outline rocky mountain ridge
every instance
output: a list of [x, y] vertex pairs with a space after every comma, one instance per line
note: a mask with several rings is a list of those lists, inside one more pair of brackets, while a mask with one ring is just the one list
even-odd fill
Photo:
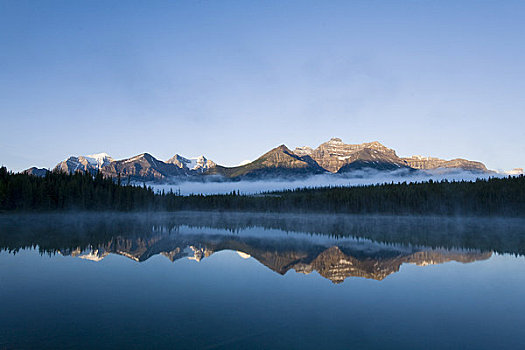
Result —
[[394, 150], [386, 147], [377, 141], [360, 144], [344, 144], [340, 138], [333, 138], [330, 140], [320, 145], [315, 149], [306, 146], [294, 149], [294, 153], [304, 156], [308, 155], [318, 163], [322, 167], [328, 171], [335, 173], [339, 171], [344, 166], [358, 160], [363, 160], [371, 162], [378, 162], [390, 164], [396, 168], [408, 167], [408, 165], [397, 156]]

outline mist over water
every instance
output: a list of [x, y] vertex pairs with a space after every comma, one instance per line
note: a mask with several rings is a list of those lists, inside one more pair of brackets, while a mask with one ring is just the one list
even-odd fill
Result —
[[155, 191], [178, 192], [183, 195], [198, 194], [223, 194], [238, 191], [242, 194], [257, 194], [262, 192], [286, 190], [300, 188], [334, 186], [354, 186], [386, 183], [419, 182], [431, 180], [436, 181], [446, 180], [453, 181], [474, 181], [478, 179], [484, 179], [495, 176], [500, 177], [505, 176], [497, 173], [484, 173], [445, 169], [444, 170], [420, 171], [413, 173], [406, 170], [388, 172], [369, 169], [365, 170], [355, 171], [350, 174], [324, 174], [298, 178], [282, 178], [257, 180], [223, 181], [206, 180], [202, 181], [184, 181], [168, 183], [148, 183]]
[[107, 242], [116, 237], [148, 239], [152, 235], [164, 234], [173, 235], [214, 235], [258, 238], [274, 244], [280, 239], [299, 238], [308, 236], [308, 241], [325, 242], [336, 245], [347, 239], [359, 239], [382, 244], [450, 249], [472, 249], [481, 251], [525, 255], [525, 219], [517, 218], [503, 218], [377, 215], [264, 213], [203, 211], [183, 211], [179, 212], [114, 213], [110, 212], [98, 213], [94, 212], [74, 213], [0, 215], [0, 250], [14, 251], [30, 247], [39, 247], [42, 251], [51, 252], [66, 248], [71, 249], [84, 248]]

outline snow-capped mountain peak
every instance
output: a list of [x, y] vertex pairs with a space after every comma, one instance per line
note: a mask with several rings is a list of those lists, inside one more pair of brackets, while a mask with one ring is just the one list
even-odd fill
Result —
[[97, 154], [93, 154], [85, 156], [84, 157], [91, 165], [95, 167], [100, 168], [109, 163], [113, 161], [113, 158], [106, 153], [95, 153]]
[[104, 153], [99, 153], [83, 156], [73, 156], [59, 163], [54, 169], [70, 173], [80, 171], [84, 172], [85, 171], [94, 173], [96, 172], [106, 165], [112, 162], [114, 160], [108, 154]]
[[193, 171], [203, 172], [210, 168], [215, 166], [216, 164], [212, 161], [201, 155], [202, 156], [187, 158], [177, 154], [167, 161], [167, 162], [175, 165], [181, 168]]

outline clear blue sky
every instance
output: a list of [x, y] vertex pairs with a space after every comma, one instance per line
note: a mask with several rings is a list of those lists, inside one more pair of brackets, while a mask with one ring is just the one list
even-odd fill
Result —
[[377, 140], [397, 150], [399, 156], [418, 154], [450, 158], [459, 156], [484, 162], [492, 170], [525, 166], [525, 1], [210, 1], [47, 1], [0, 0], [0, 162], [16, 171], [32, 166], [51, 167], [68, 156], [105, 152], [118, 159], [146, 152], [164, 160], [177, 153], [187, 156], [203, 154], [220, 164], [231, 165], [253, 158], [282, 143], [292, 147], [307, 145], [314, 146], [335, 136], [350, 144]]

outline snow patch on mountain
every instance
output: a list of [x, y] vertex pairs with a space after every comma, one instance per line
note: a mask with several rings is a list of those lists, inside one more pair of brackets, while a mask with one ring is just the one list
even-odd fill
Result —
[[242, 166], [248, 164], [252, 162], [251, 160], [244, 160], [237, 165], [238, 166]]
[[113, 158], [106, 153], [95, 153], [97, 154], [93, 154], [85, 156], [84, 157], [89, 163], [91, 165], [94, 167], [99, 168], [99, 169], [105, 165], [108, 164], [113, 161]]

